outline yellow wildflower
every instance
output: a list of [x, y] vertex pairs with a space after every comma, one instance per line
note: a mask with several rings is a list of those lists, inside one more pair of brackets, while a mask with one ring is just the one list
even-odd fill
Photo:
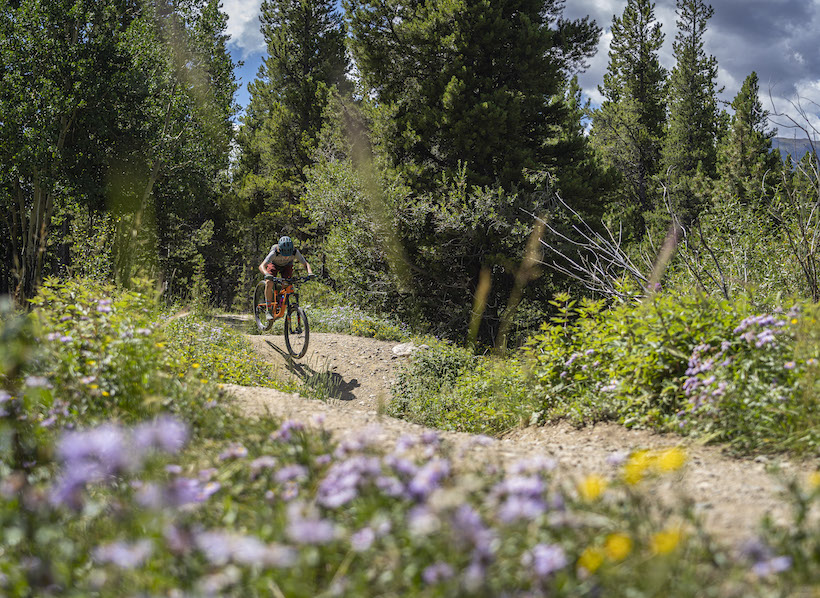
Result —
[[652, 457], [648, 451], [637, 451], [631, 455], [623, 469], [623, 478], [628, 484], [633, 485], [641, 481], [652, 464]]
[[815, 471], [809, 475], [809, 485], [811, 489], [820, 489], [820, 471]]
[[578, 484], [578, 492], [583, 499], [587, 501], [593, 501], [600, 497], [606, 488], [607, 484], [606, 480], [601, 476], [592, 474], [586, 477]]
[[87, 365], [92, 366], [96, 365], [97, 362], [94, 360], [87, 360], [86, 363]]
[[604, 562], [604, 553], [600, 548], [594, 547], [587, 547], [580, 556], [577, 565], [593, 574]]
[[95, 390], [99, 388], [99, 386], [95, 384], [88, 385], [91, 390]]
[[686, 454], [684, 450], [678, 447], [674, 447], [662, 451], [657, 455], [656, 464], [659, 471], [664, 472], [670, 472], [680, 469], [686, 461]]
[[654, 534], [651, 538], [650, 543], [653, 553], [662, 555], [667, 554], [675, 550], [680, 542], [683, 536], [682, 530], [678, 527], [664, 529]]
[[195, 369], [200, 367], [200, 364], [198, 363], [194, 363], [190, 366], [194, 368], [195, 368]]
[[799, 321], [795, 318], [794, 318], [791, 320], [791, 324], [797, 324], [798, 322]]
[[102, 396], [106, 397], [110, 396], [110, 393], [107, 391], [102, 391]]
[[604, 550], [607, 556], [610, 560], [617, 561], [623, 560], [631, 552], [633, 543], [631, 539], [627, 534], [621, 533], [613, 533], [606, 537], [604, 544]]

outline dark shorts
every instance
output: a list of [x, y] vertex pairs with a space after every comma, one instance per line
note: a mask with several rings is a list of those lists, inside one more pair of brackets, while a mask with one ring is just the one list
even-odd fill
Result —
[[272, 263], [268, 263], [266, 266], [266, 269], [269, 275], [282, 277], [283, 278], [291, 278], [293, 275], [293, 264], [279, 267]]

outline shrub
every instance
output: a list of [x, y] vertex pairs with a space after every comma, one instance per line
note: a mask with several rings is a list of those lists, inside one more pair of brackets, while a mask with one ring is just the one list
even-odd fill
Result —
[[554, 303], [560, 312], [528, 344], [528, 352], [534, 361], [535, 386], [546, 418], [567, 415], [579, 423], [612, 418], [624, 423], [700, 435], [731, 443], [738, 451], [817, 450], [820, 445], [817, 429], [817, 362], [820, 345], [813, 330], [816, 308], [796, 309], [790, 314], [754, 315], [751, 306], [743, 300], [723, 301], [698, 293], [663, 292], [637, 302], [621, 302], [604, 309], [604, 303], [586, 300], [576, 303], [561, 295]]
[[388, 415], [400, 417], [419, 424], [433, 426], [445, 420], [448, 405], [441, 400], [452, 388], [461, 374], [469, 367], [476, 363], [476, 357], [469, 351], [446, 343], [440, 342], [414, 353], [409, 364], [398, 372], [396, 383], [393, 388], [393, 397], [387, 408]]

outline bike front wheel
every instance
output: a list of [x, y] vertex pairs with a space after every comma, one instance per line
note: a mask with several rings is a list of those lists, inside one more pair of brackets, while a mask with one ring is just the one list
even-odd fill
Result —
[[272, 320], [267, 320], [266, 316], [267, 312], [266, 308], [265, 285], [265, 281], [260, 281], [256, 286], [253, 295], [253, 304], [252, 304], [254, 319], [257, 327], [260, 332], [266, 331], [270, 329], [272, 325]]
[[298, 359], [304, 356], [308, 348], [309, 336], [309, 326], [307, 317], [303, 309], [297, 306], [289, 309], [284, 321], [284, 335], [286, 347], [292, 357]]

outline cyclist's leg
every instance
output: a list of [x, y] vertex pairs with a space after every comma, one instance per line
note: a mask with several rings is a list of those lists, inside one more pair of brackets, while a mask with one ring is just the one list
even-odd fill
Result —
[[[270, 307], [273, 302], [273, 280], [266, 278], [265, 283], [265, 295], [268, 308], [270, 309]], [[266, 270], [270, 276], [277, 276], [277, 270], [274, 264], [266, 264]]]

